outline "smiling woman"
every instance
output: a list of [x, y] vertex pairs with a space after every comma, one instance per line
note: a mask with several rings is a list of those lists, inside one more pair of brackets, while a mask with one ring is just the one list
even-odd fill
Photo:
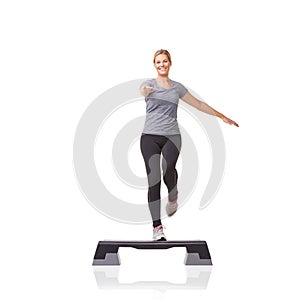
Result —
[[160, 209], [161, 205], [161, 195], [160, 195], [161, 181], [160, 158], [162, 153], [164, 159], [162, 160], [163, 178], [168, 190], [168, 201], [166, 207], [167, 216], [171, 216], [177, 211], [178, 205], [177, 201], [178, 197], [177, 183], [178, 177], [176, 166], [181, 147], [181, 136], [177, 121], [177, 111], [179, 99], [181, 99], [188, 104], [205, 113], [221, 118], [224, 122], [238, 127], [237, 123], [228, 118], [205, 103], [196, 98], [180, 83], [169, 78], [169, 73], [172, 63], [170, 54], [167, 50], [161, 49], [154, 54], [153, 64], [157, 72], [157, 78], [144, 81], [140, 88], [141, 94], [145, 96], [146, 106], [146, 118], [143, 131], [140, 142], [141, 151], [144, 159], [147, 173], [148, 185], [148, 202], [153, 224], [153, 240], [166, 240], [161, 221]]
[[[170, 66], [172, 65], [171, 56], [169, 52], [166, 50], [162, 49], [155, 52], [154, 57], [153, 62], [160, 78], [161, 80], [164, 76], [168, 75]], [[169, 82], [167, 81], [163, 82], [163, 81], [160, 82], [163, 84], [160, 84], [166, 88], [170, 88]]]

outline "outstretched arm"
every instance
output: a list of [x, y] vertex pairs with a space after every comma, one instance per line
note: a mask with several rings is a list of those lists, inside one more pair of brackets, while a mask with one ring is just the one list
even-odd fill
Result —
[[239, 125], [234, 121], [225, 116], [221, 113], [217, 111], [204, 102], [203, 102], [196, 98], [188, 92], [181, 98], [181, 99], [188, 104], [201, 111], [208, 114], [216, 116], [223, 120], [226, 123], [239, 127]]
[[140, 93], [144, 96], [146, 97], [155, 90], [154, 88], [148, 85], [145, 84], [141, 86], [140, 89]]

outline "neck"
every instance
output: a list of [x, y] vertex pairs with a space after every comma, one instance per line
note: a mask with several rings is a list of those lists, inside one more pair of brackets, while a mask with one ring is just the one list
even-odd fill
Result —
[[169, 75], [161, 76], [163, 75], [158, 75], [157, 78], [158, 81], [163, 82], [168, 82], [166, 83], [170, 82], [170, 80], [168, 76]]

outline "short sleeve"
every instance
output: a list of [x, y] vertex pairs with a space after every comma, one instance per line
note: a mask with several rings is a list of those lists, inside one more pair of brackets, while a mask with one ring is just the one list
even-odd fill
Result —
[[176, 82], [176, 89], [178, 93], [180, 99], [181, 98], [188, 92], [188, 91], [186, 87], [180, 83], [178, 82]]
[[140, 89], [143, 85], [147, 85], [153, 87], [154, 86], [153, 81], [154, 80], [149, 79], [144, 81], [143, 81], [141, 85], [140, 84]]

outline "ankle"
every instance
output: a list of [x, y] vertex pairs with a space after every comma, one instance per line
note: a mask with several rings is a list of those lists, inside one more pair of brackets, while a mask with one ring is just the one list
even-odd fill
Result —
[[176, 203], [178, 199], [178, 195], [175, 195], [177, 196], [173, 199], [168, 198], [168, 202], [171, 203]]
[[157, 230], [163, 227], [163, 225], [161, 223], [160, 225], [154, 226], [153, 225], [153, 229]]

